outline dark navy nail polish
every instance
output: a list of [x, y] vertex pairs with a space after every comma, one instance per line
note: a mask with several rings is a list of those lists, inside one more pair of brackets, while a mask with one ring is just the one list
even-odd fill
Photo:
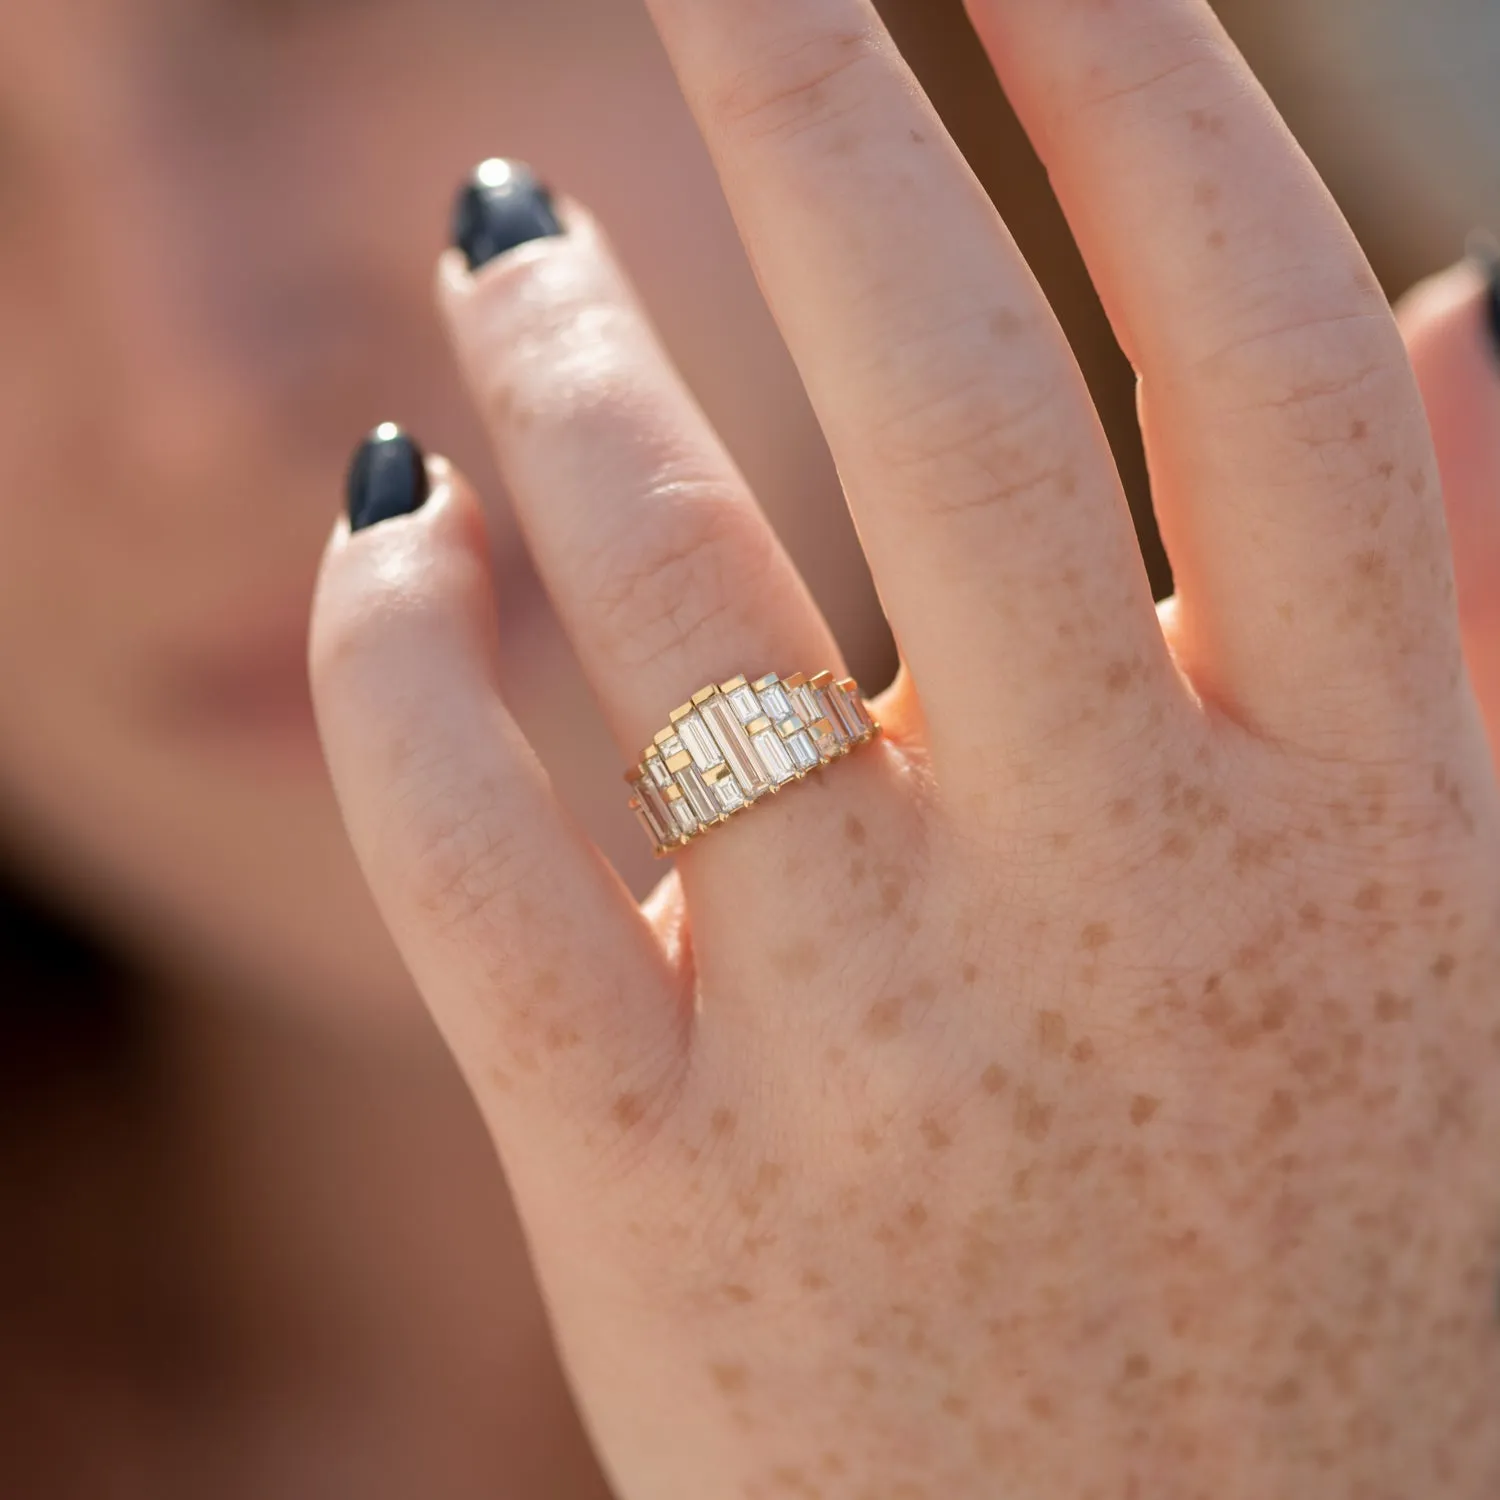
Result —
[[347, 479], [347, 501], [350, 527], [357, 532], [379, 522], [415, 512], [428, 499], [429, 488], [424, 453], [417, 443], [394, 424], [386, 423], [376, 428], [359, 446], [352, 459]]
[[1479, 269], [1486, 278], [1487, 292], [1484, 302], [1486, 325], [1497, 360], [1500, 360], [1500, 241], [1486, 231], [1476, 231], [1470, 236], [1466, 247], [1468, 257]]
[[458, 195], [454, 210], [452, 230], [453, 242], [464, 254], [471, 270], [476, 270], [502, 254], [530, 241], [561, 235], [564, 231], [556, 213], [551, 195], [524, 163], [492, 158], [480, 164]]

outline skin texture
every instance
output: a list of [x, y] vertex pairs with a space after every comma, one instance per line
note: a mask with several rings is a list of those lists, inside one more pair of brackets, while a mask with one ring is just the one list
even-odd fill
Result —
[[[486, 558], [472, 517], [449, 581], [499, 611], [502, 658], [477, 695], [471, 744], [488, 746], [494, 682], [589, 835], [642, 890], [655, 874], [620, 803], [619, 760], [544, 599], [423, 294], [454, 186], [479, 156], [511, 151], [587, 201], [609, 227], [684, 370], [803, 570], [850, 661], [868, 681], [882, 640], [821, 441], [768, 321], [642, 10], [610, 0], [302, 6], [238, 0], [55, 0], [0, 8], [0, 526], [0, 834], [7, 860], [126, 944], [159, 980], [171, 1066], [151, 1075], [151, 1131], [106, 1111], [90, 1077], [79, 1117], [24, 1119], [48, 1202], [27, 1198], [7, 1255], [60, 1206], [59, 1244], [39, 1239], [23, 1317], [2, 1316], [8, 1428], [0, 1487], [18, 1494], [582, 1498], [604, 1493], [560, 1376], [489, 1142], [410, 996], [331, 806], [302, 685], [306, 599], [351, 440], [377, 420], [398, 415], [483, 484]], [[608, 1424], [615, 1466], [693, 1461], [698, 1431], [732, 1424], [743, 1442], [694, 1495], [759, 1484], [772, 1495], [838, 1491], [829, 1451], [878, 1494], [938, 1484], [942, 1471], [869, 1478], [912, 1420], [902, 1390], [925, 1382], [943, 1412], [909, 1441], [956, 1464], [1010, 1422], [1026, 1360], [1019, 1332], [992, 1341], [975, 1308], [1011, 1283], [1005, 1316], [1042, 1309], [1032, 1285], [1126, 1304], [1153, 1269], [1118, 1265], [1111, 1221], [1074, 1211], [1094, 1248], [1047, 1270], [1047, 1225], [1005, 1242], [992, 1217], [1042, 1211], [1024, 1164], [1056, 1151], [1092, 1097], [1050, 1073], [1021, 1091], [1017, 1058], [1105, 1051], [1109, 1026], [1087, 995], [1041, 1005], [1033, 1043], [986, 955], [1006, 934], [938, 904], [922, 909], [942, 948], [918, 973], [912, 857], [877, 800], [851, 788], [858, 828], [831, 813], [812, 848], [751, 855], [753, 866], [803, 880], [835, 858], [856, 890], [827, 909], [847, 925], [900, 921], [903, 968], [822, 958], [827, 883], [764, 926], [775, 952], [717, 982], [715, 1015], [812, 1016], [818, 1032], [782, 1033], [732, 1071], [735, 1031], [680, 1129], [682, 1170], [665, 1144], [644, 1171], [647, 1075], [601, 1066], [575, 1108], [594, 1142], [577, 1172], [552, 1151], [553, 1117], [538, 1110], [531, 1216], [549, 1202], [556, 1280], [599, 1273], [600, 1232], [622, 1267], [572, 1325], [608, 1338], [587, 1360], [593, 1409], [666, 1375], [637, 1463]], [[1439, 437], [1470, 660], [1495, 659], [1491, 579], [1499, 389], [1478, 336], [1473, 272], [1459, 272], [1442, 308], [1412, 305], [1407, 328]], [[510, 932], [496, 927], [483, 985], [517, 1022], [502, 1068], [487, 1016], [469, 1053], [482, 1097], [552, 1074], [565, 1100], [583, 1055], [558, 1011], [562, 966], [505, 973]], [[1095, 1132], [1105, 1151], [1183, 1127], [1183, 1104], [1149, 1066], [1142, 1096], [1112, 1083]], [[992, 996], [1002, 1024], [990, 1059], [955, 1026], [919, 1055], [910, 1041], [941, 986], [946, 1008]], [[1080, 822], [1012, 861], [1003, 906], [1027, 899], [1030, 864], [1098, 884]], [[966, 1314], [953, 1354], [988, 1366], [962, 1391], [935, 1362], [940, 1319], [916, 1332], [911, 1290]], [[622, 707], [650, 729], [685, 687], [676, 668], [644, 685], [653, 649], [637, 649]], [[1097, 1406], [1116, 1371], [1071, 1348], [1061, 1321], [1028, 1330]], [[1177, 1405], [1158, 1348], [1123, 1399]], [[538, 942], [566, 955], [572, 885], [533, 924]], [[827, 1437], [783, 1464], [769, 1438], [814, 1414]], [[757, 635], [691, 680], [750, 665], [741, 655], [819, 649]], [[1140, 845], [1176, 793], [1128, 786]], [[89, 1158], [58, 1193], [47, 1146]], [[1014, 1420], [1037, 1442], [1058, 1382]], [[379, 696], [405, 681], [394, 646], [376, 666]], [[611, 1023], [590, 1006], [572, 1029], [599, 1046]], [[806, 1348], [811, 1378], [780, 1380], [786, 1348]], [[614, 1000], [630, 999], [615, 949], [600, 966]], [[678, 958], [662, 991], [681, 1004], [694, 977]], [[108, 1180], [107, 1212], [79, 1232], [97, 1178]], [[1352, 1258], [1379, 1256], [1382, 1226], [1364, 1223]], [[150, 1158], [145, 1196], [113, 1152]], [[671, 953], [680, 929], [671, 889], [658, 908]], [[619, 497], [619, 470], [596, 453], [596, 482]], [[413, 681], [443, 658], [411, 641]], [[897, 1166], [919, 1186], [880, 1206]], [[1199, 815], [1196, 769], [1173, 816]], [[705, 1290], [697, 1302], [668, 1277], [686, 1266]], [[1228, 1067], [1191, 1076], [1215, 1101]], [[1101, 1488], [1119, 1494], [1131, 1470], [1123, 1458]], [[1421, 180], [1455, 178], [1423, 151]], [[1172, 1216], [1214, 1222], [1185, 1195]], [[750, 1087], [764, 1109], [717, 1101]], [[792, 1271], [765, 1261], [778, 1234]], [[1097, 1432], [1116, 1443], [1124, 1405]]]
[[[1495, 961], [1500, 958], [1500, 800], [1462, 648], [1438, 457], [1400, 332], [1333, 204], [1205, 7], [1190, 0], [973, 1], [974, 22], [1047, 163], [1143, 386], [1143, 422], [1180, 595], [1153, 612], [1105, 449], [1064, 345], [1019, 256], [862, 0], [653, 1], [652, 11], [838, 463], [908, 669], [879, 704], [886, 740], [694, 846], [641, 909], [562, 809], [498, 691], [502, 636], [475, 491], [442, 459], [423, 510], [329, 545], [314, 619], [313, 670], [323, 737], [355, 847], [389, 924], [484, 1113], [507, 1169], [583, 1408], [623, 1500], [928, 1497], [1491, 1496], [1500, 1482]], [[447, 257], [438, 297], [526, 534], [624, 758], [703, 680], [830, 664], [826, 627], [641, 320], [593, 220], [574, 202], [566, 240], [532, 245], [472, 276]], [[1409, 326], [1437, 396], [1453, 333], [1420, 309]]]

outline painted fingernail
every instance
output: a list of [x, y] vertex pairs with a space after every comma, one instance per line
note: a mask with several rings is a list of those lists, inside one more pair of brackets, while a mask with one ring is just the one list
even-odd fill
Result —
[[381, 521], [416, 512], [428, 498], [429, 487], [424, 453], [418, 444], [395, 424], [385, 423], [376, 428], [356, 449], [349, 469], [346, 488], [350, 527], [355, 533]]
[[1500, 241], [1487, 232], [1477, 231], [1469, 237], [1467, 248], [1468, 258], [1477, 265], [1486, 278], [1488, 291], [1484, 303], [1487, 326], [1497, 359], [1500, 359]]
[[530, 241], [561, 235], [564, 231], [555, 211], [552, 196], [525, 164], [496, 158], [481, 163], [461, 190], [455, 205], [452, 233], [455, 245], [463, 252], [471, 270], [476, 270], [500, 255]]

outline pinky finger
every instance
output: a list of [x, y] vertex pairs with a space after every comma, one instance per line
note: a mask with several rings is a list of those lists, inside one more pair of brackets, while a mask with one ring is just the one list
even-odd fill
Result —
[[[423, 461], [411, 441], [382, 428], [387, 438], [361, 451], [389, 480], [357, 514], [360, 530], [340, 521], [325, 553], [314, 607], [311, 654], [313, 688], [325, 752], [356, 855], [403, 956], [492, 1126], [513, 1175], [535, 1166], [547, 1140], [562, 1149], [590, 1138], [597, 1115], [625, 1096], [644, 1108], [664, 1093], [684, 1053], [685, 1025], [666, 955], [651, 926], [606, 863], [564, 813], [540, 764], [500, 699], [497, 614], [483, 518], [470, 486], [444, 460]], [[524, 1145], [525, 1161], [511, 1160], [510, 1142]]]
[[1500, 756], [1500, 265], [1483, 253], [1421, 284], [1402, 303], [1397, 313], [1420, 384], [1435, 437], [1451, 537], [1466, 658], [1498, 760]]

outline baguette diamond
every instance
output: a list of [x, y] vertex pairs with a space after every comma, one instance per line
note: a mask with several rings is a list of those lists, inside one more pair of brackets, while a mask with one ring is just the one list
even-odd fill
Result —
[[791, 694], [795, 714], [807, 726], [817, 721], [821, 716], [817, 708], [816, 699], [809, 689], [804, 686]]
[[852, 738], [861, 738], [873, 728], [873, 723], [858, 692], [857, 685], [852, 678], [835, 683], [833, 689], [840, 712], [849, 728]]
[[852, 679], [837, 680], [826, 671], [810, 679], [800, 673], [784, 679], [773, 673], [751, 681], [742, 675], [703, 689], [670, 716], [671, 722], [644, 751], [639, 765], [626, 776], [633, 793], [630, 805], [659, 856], [672, 853], [713, 827], [880, 734]]
[[749, 686], [742, 683], [740, 685], [727, 687], [725, 692], [741, 722], [747, 724], [762, 715], [763, 711], [756, 695]]
[[674, 785], [667, 794], [669, 811], [684, 836], [690, 837], [699, 831], [699, 820], [682, 788]]
[[823, 673], [813, 680], [811, 686], [819, 708], [819, 718], [827, 722], [841, 748], [845, 748], [853, 736], [846, 721], [840, 711], [833, 693], [833, 681], [830, 673]]
[[699, 710], [748, 800], [753, 800], [768, 791], [772, 784], [751, 743], [735, 710], [726, 698], [718, 696], [702, 704]]
[[686, 746], [700, 772], [705, 773], [725, 764], [724, 759], [707, 728], [696, 714], [692, 714], [679, 721], [677, 726], [681, 739]]
[[644, 777], [635, 784], [637, 799], [637, 808], [646, 826], [659, 844], [668, 844], [674, 840], [673, 823], [659, 791], [648, 777]]
[[778, 723], [794, 714], [793, 707], [782, 684], [776, 679], [762, 679], [764, 685], [758, 684], [758, 697], [763, 710], [773, 721]]
[[841, 753], [841, 744], [818, 699], [817, 693], [800, 673], [787, 680], [785, 686], [805, 725], [820, 758], [825, 761], [835, 758]]
[[746, 806], [746, 800], [738, 782], [726, 764], [721, 766], [709, 783], [710, 789], [723, 812], [726, 816], [739, 810]]
[[663, 851], [661, 847], [669, 841], [669, 833], [657, 826], [639, 799], [632, 799], [630, 806], [646, 834], [659, 854]]
[[785, 737], [784, 744], [799, 772], [806, 772], [818, 767], [820, 763], [820, 756], [812, 740], [805, 731], [799, 731]]
[[763, 763], [774, 781], [779, 785], [792, 779], [796, 774], [796, 768], [778, 733], [772, 728], [768, 727], [753, 733], [751, 737]]
[[690, 764], [676, 771], [676, 777], [701, 824], [716, 823], [721, 815], [720, 809], [696, 767]]

